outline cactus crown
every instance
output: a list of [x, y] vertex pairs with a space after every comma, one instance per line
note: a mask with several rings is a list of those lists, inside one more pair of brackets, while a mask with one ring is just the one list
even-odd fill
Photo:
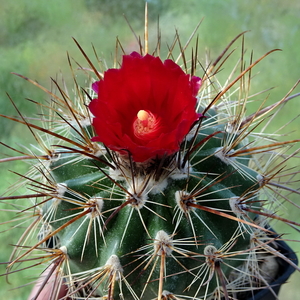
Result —
[[[28, 186], [28, 194], [19, 197], [21, 201], [32, 199], [33, 204], [21, 212], [28, 215], [28, 228], [17, 244], [6, 272], [14, 272], [13, 268], [36, 252], [40, 254], [32, 259], [32, 265], [47, 263], [49, 275], [42, 283], [43, 289], [51, 278], [55, 278], [56, 286], [50, 299], [57, 299], [62, 285], [67, 285], [67, 296], [73, 299], [180, 299], [184, 298], [203, 299], [244, 299], [263, 287], [270, 288], [278, 269], [277, 259], [285, 259], [277, 249], [277, 237], [269, 226], [269, 222], [274, 219], [295, 227], [300, 224], [282, 217], [275, 213], [281, 201], [289, 200], [285, 193], [295, 192], [289, 184], [295, 173], [283, 167], [298, 151], [287, 154], [285, 149], [299, 141], [280, 142], [262, 132], [256, 132], [257, 127], [266, 120], [270, 121], [283, 104], [292, 98], [291, 91], [283, 99], [272, 105], [259, 108], [254, 114], [246, 115], [246, 106], [249, 101], [249, 86], [252, 68], [271, 52], [246, 66], [243, 55], [238, 66], [231, 74], [224, 86], [219, 83], [216, 76], [225, 61], [228, 50], [241, 35], [232, 41], [218, 59], [202, 71], [198, 64], [197, 51], [193, 53], [189, 67], [184, 49], [176, 36], [183, 64], [182, 68], [171, 59], [174, 44], [166, 61], [161, 61], [155, 54], [149, 56], [147, 46], [139, 45], [142, 52], [123, 56], [121, 67], [107, 70], [104, 74], [88, 59], [95, 77], [92, 89], [82, 90], [74, 77], [76, 96], [71, 95], [55, 81], [59, 94], [46, 90], [52, 99], [46, 104], [36, 104], [44, 110], [39, 125], [20, 115], [20, 118], [6, 117], [11, 120], [21, 123], [32, 131], [39, 148], [38, 152], [16, 151], [22, 154], [22, 160], [29, 158], [35, 161], [27, 175], [21, 176]], [[29, 237], [38, 237], [38, 241], [30, 245]], [[38, 83], [19, 75], [35, 85]], [[11, 195], [3, 198], [16, 200]], [[299, 269], [293, 262], [288, 261], [295, 268]], [[201, 80], [197, 77], [202, 72]]]

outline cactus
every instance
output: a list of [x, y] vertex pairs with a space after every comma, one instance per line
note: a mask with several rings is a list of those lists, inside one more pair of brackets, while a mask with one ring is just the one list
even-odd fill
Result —
[[[285, 194], [297, 191], [288, 186], [296, 172], [284, 169], [285, 163], [299, 151], [284, 154], [285, 149], [296, 144], [299, 140], [280, 142], [256, 129], [261, 123], [270, 121], [281, 106], [293, 98], [292, 91], [275, 104], [259, 108], [255, 113], [246, 116], [246, 106], [249, 100], [249, 85], [252, 68], [272, 51], [245, 67], [244, 56], [240, 60], [241, 71], [236, 76], [237, 67], [223, 86], [219, 83], [216, 75], [227, 58], [226, 54], [231, 45], [239, 39], [240, 34], [211, 65], [207, 67], [200, 78], [195, 75], [201, 74], [196, 51], [191, 57], [191, 67], [187, 66], [186, 51], [179, 42], [182, 67], [171, 59], [161, 60], [156, 53], [148, 54], [148, 43], [140, 44], [141, 53], [124, 54], [118, 68], [108, 69], [103, 73], [87, 58], [94, 76], [92, 88], [81, 90], [74, 75], [75, 95], [71, 95], [54, 80], [58, 94], [44, 89], [38, 83], [19, 75], [47, 92], [51, 98], [50, 103], [36, 103], [42, 110], [40, 123], [35, 123], [20, 114], [19, 118], [1, 116], [23, 124], [32, 132], [38, 145], [28, 153], [18, 149], [22, 160], [30, 159], [34, 162], [29, 172], [21, 177], [28, 187], [28, 194], [20, 196], [6, 196], [1, 199], [33, 201], [22, 213], [27, 214], [30, 224], [18, 242], [7, 268], [8, 274], [23, 261], [32, 261], [32, 266], [46, 263], [48, 275], [42, 279], [41, 287], [36, 296], [46, 288], [50, 279], [56, 282], [49, 299], [58, 299], [63, 286], [67, 297], [74, 299], [180, 299], [184, 298], [203, 299], [247, 299], [254, 292], [263, 288], [271, 289], [278, 270], [277, 259], [285, 260], [297, 270], [297, 265], [284, 257], [277, 249], [277, 240], [282, 237], [275, 235], [269, 224], [273, 219], [295, 227], [300, 224], [280, 216], [277, 211], [280, 201], [290, 201]], [[30, 244], [35, 236], [38, 240]]]

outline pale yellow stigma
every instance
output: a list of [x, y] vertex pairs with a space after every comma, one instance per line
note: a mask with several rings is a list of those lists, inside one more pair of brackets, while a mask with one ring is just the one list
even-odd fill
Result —
[[137, 114], [136, 118], [133, 124], [133, 128], [135, 136], [142, 139], [146, 139], [150, 136], [148, 135], [151, 134], [156, 131], [158, 125], [158, 121], [154, 115], [149, 111], [143, 110], [139, 110]]
[[149, 118], [149, 114], [148, 112], [144, 110], [140, 110], [137, 115], [137, 117], [140, 121], [144, 121], [148, 119]]

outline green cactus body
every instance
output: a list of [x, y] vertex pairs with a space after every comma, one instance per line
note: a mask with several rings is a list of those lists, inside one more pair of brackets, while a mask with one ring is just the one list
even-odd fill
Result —
[[[207, 287], [199, 288], [201, 282], [208, 280], [208, 275], [197, 279], [198, 267], [207, 264], [206, 248], [212, 246], [219, 250], [227, 244], [231, 251], [242, 252], [249, 247], [251, 226], [217, 215], [219, 211], [236, 218], [237, 214], [231, 209], [230, 202], [233, 198], [238, 204], [238, 199], [250, 195], [252, 201], [256, 200], [259, 187], [256, 177], [259, 174], [248, 167], [249, 158], [241, 160], [239, 169], [223, 161], [217, 153], [222, 151], [226, 135], [225, 126], [217, 123], [215, 118], [207, 117], [196, 134], [196, 139], [188, 141], [182, 151], [182, 155], [186, 154], [193, 145], [199, 144], [185, 163], [176, 156], [161, 171], [155, 166], [138, 166], [128, 161], [114, 166], [115, 170], [108, 166], [103, 166], [105, 161], [111, 164], [107, 154], [100, 156], [101, 161], [84, 156], [75, 150], [55, 158], [50, 164], [50, 173], [60, 188], [59, 197], [53, 199], [45, 205], [43, 212], [54, 231], [80, 214], [84, 215], [57, 233], [60, 244], [66, 251], [73, 273], [97, 268], [101, 273], [112, 262], [107, 271], [99, 281], [98, 294], [105, 295], [109, 288], [108, 284], [110, 276], [116, 276], [116, 281], [126, 278], [127, 282], [135, 286], [134, 293], [139, 297], [146, 299], [156, 298], [159, 287], [159, 277], [162, 260], [166, 271], [163, 287], [164, 293], [181, 294], [188, 288], [188, 296], [195, 296], [204, 294]], [[231, 267], [222, 266], [222, 270], [227, 278], [233, 269], [239, 266], [245, 255], [241, 254], [230, 263]], [[123, 283], [122, 290], [119, 286], [113, 290], [114, 296], [117, 299], [120, 292], [125, 299], [135, 298]], [[216, 280], [212, 279], [208, 289], [209, 294], [218, 286]], [[202, 143], [202, 139], [216, 132], [221, 132]], [[244, 220], [249, 223], [255, 216], [249, 216]], [[156, 180], [157, 171], [162, 172]], [[237, 143], [236, 150], [242, 146]], [[212, 210], [206, 212], [203, 207]]]

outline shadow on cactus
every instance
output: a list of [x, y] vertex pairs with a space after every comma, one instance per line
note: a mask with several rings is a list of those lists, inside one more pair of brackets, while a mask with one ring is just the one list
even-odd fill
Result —
[[[41, 111], [39, 121], [24, 117], [20, 111], [18, 117], [1, 116], [20, 123], [31, 131], [37, 143], [32, 150], [15, 150], [20, 156], [3, 159], [2, 162], [14, 160], [33, 160], [32, 166], [28, 173], [21, 176], [20, 184], [27, 184], [28, 193], [21, 196], [4, 196], [2, 200], [13, 200], [14, 209], [19, 206], [28, 223], [28, 227], [17, 243], [7, 267], [7, 274], [21, 270], [20, 263], [30, 261], [30, 267], [48, 264], [33, 298], [56, 299], [250, 299], [262, 291], [267, 291], [276, 298], [277, 288], [276, 279], [281, 276], [282, 264], [298, 270], [296, 256], [286, 256], [281, 245], [283, 237], [274, 233], [269, 224], [273, 219], [297, 228], [300, 224], [280, 216], [281, 203], [288, 200], [291, 193], [299, 193], [290, 186], [297, 172], [285, 167], [288, 160], [296, 156], [300, 149], [293, 149], [299, 140], [276, 142], [276, 135], [264, 134], [265, 124], [272, 122], [282, 106], [297, 95], [292, 95], [293, 89], [281, 100], [269, 106], [262, 104], [255, 113], [246, 116], [246, 107], [257, 95], [250, 96], [249, 86], [253, 67], [273, 51], [254, 61], [251, 56], [248, 67], [243, 52], [238, 63], [224, 84], [218, 81], [217, 74], [232, 54], [231, 47], [241, 39], [244, 50], [243, 34], [236, 37], [215, 61], [205, 67], [199, 64], [197, 44], [189, 58], [186, 50], [192, 41], [183, 46], [177, 33], [165, 61], [159, 57], [160, 36], [153, 54], [149, 52], [146, 26], [145, 45], [138, 40], [139, 53], [124, 54], [114, 68], [102, 71], [102, 64], [94, 65], [78, 44], [92, 69], [80, 68], [92, 82], [92, 88], [81, 89], [74, 74], [75, 94], [71, 94], [54, 80], [58, 93], [46, 90], [37, 83], [20, 75], [49, 94], [49, 103], [35, 103]], [[179, 48], [178, 59], [173, 57]]]

